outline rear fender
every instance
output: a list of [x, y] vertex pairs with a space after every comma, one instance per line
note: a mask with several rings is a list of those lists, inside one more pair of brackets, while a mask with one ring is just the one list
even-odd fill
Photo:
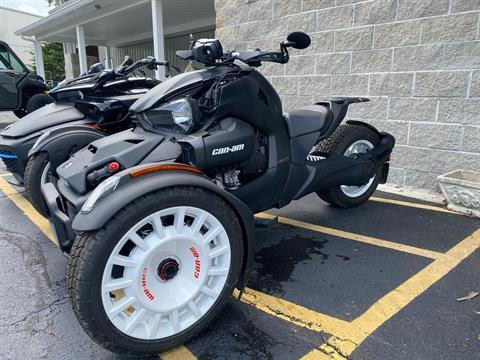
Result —
[[117, 175], [122, 177], [115, 190], [99, 200], [95, 207], [89, 213], [79, 212], [73, 222], [73, 229], [76, 231], [94, 231], [99, 229], [106, 224], [111, 217], [128, 204], [144, 195], [163, 189], [178, 186], [185, 186], [196, 187], [210, 191], [223, 198], [232, 208], [238, 217], [242, 230], [244, 242], [244, 253], [245, 255], [242, 267], [242, 274], [237, 285], [240, 290], [243, 290], [247, 283], [253, 262], [254, 248], [254, 217], [250, 208], [237, 198], [216, 185], [207, 178], [199, 174], [183, 170], [163, 170], [143, 175], [133, 179], [130, 175], [133, 170], [145, 167], [145, 165], [125, 170]]
[[48, 154], [52, 169], [55, 169], [68, 159], [71, 154], [81, 149], [96, 140], [105, 136], [104, 134], [95, 128], [87, 126], [78, 125], [78, 126], [65, 127], [49, 132], [47, 136], [39, 139], [39, 140], [30, 151], [28, 155], [29, 157], [42, 152], [47, 152]]
[[374, 148], [371, 153], [375, 158], [378, 164], [382, 164], [388, 160], [389, 156], [392, 152], [396, 142], [396, 139], [390, 134], [384, 132], [380, 132], [377, 128], [370, 124], [364, 122], [353, 120], [348, 120], [347, 124], [360, 126], [364, 126], [375, 132], [379, 136], [380, 140], [379, 145]]

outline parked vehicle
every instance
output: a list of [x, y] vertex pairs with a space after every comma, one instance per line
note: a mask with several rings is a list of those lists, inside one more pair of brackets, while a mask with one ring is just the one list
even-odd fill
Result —
[[[89, 74], [63, 83], [49, 93], [56, 102], [31, 114], [9, 126], [0, 132], [0, 156], [9, 170], [20, 184], [24, 184], [24, 175], [30, 150], [36, 145], [32, 155], [38, 153], [38, 150], [50, 152], [45, 147], [54, 138], [65, 136], [71, 143], [61, 149], [54, 149], [59, 151], [54, 160], [58, 159], [58, 164], [64, 161], [72, 151], [76, 150], [95, 139], [129, 127], [131, 122], [129, 117], [120, 119], [114, 115], [117, 110], [117, 115], [126, 114], [129, 106], [150, 89], [159, 84], [159, 81], [144, 77], [129, 77], [129, 74], [143, 66], [154, 66], [155, 59], [149, 58], [134, 62], [130, 59], [126, 59], [119, 67], [114, 70], [93, 71]], [[166, 63], [158, 62], [158, 64], [169, 65]], [[108, 117], [101, 112], [108, 112]], [[111, 123], [111, 119], [115, 119], [115, 123]]]
[[346, 208], [361, 205], [372, 195], [378, 184], [387, 181], [388, 161], [395, 142], [393, 137], [359, 121], [340, 125], [350, 104], [367, 100], [359, 98], [346, 98], [324, 101], [283, 114], [281, 101], [271, 84], [256, 70], [263, 62], [288, 63], [288, 48], [304, 49], [310, 45], [310, 38], [306, 33], [294, 32], [284, 41], [279, 52], [265, 52], [258, 50], [224, 52], [218, 40], [198, 40], [190, 50], [176, 52], [178, 56], [205, 64], [205, 69], [177, 76], [160, 84], [134, 103], [130, 109], [137, 122], [136, 128], [94, 141], [57, 168], [58, 184], [46, 183], [42, 187], [60, 247], [70, 253], [68, 269], [68, 288], [73, 308], [81, 324], [92, 339], [109, 350], [134, 355], [154, 354], [185, 342], [206, 328], [221, 311], [236, 287], [242, 292], [248, 279], [254, 253], [254, 213], [275, 207], [280, 208], [315, 191], [334, 206]]
[[[25, 168], [24, 181], [26, 193], [30, 201], [37, 211], [44, 216], [49, 216], [41, 190], [41, 184], [50, 181], [56, 181], [56, 168], [62, 163], [68, 159], [70, 155], [97, 139], [116, 133], [131, 127], [131, 120], [128, 109], [137, 99], [149, 89], [157, 85], [160, 81], [144, 78], [138, 80], [128, 79], [124, 77], [143, 66], [153, 71], [159, 66], [169, 66], [168, 62], [160, 62], [151, 57], [138, 61], [134, 64], [121, 68], [117, 72], [109, 70], [101, 72], [94, 84], [93, 88], [82, 94], [83, 100], [75, 101], [75, 108], [89, 118], [96, 121], [94, 124], [69, 126], [64, 126], [54, 130], [43, 133], [28, 154], [28, 161]], [[71, 85], [58, 90], [53, 94], [60, 99], [71, 90]]]
[[32, 73], [9, 46], [6, 42], [0, 41], [0, 111], [13, 111], [16, 116], [20, 118], [54, 101], [48, 95], [48, 88], [43, 78]]

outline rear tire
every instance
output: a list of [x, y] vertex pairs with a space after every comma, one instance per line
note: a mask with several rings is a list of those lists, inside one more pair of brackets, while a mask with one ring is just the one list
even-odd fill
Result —
[[[363, 144], [367, 147], [372, 147], [378, 145], [380, 141], [378, 134], [364, 125], [343, 124], [328, 138], [320, 142], [315, 148], [314, 152], [329, 155], [345, 155], [353, 144]], [[357, 187], [336, 186], [325, 191], [317, 193], [320, 198], [335, 207], [346, 209], [357, 207], [368, 201], [375, 191], [381, 178], [383, 168], [379, 167], [375, 176], [368, 183], [363, 186]]]
[[[229, 205], [217, 195], [202, 189], [190, 187], [174, 187], [148, 194], [132, 202], [117, 213], [98, 231], [78, 234], [70, 253], [67, 282], [70, 299], [77, 318], [88, 335], [100, 345], [111, 351], [132, 356], [154, 356], [165, 350], [184, 343], [204, 330], [222, 310], [229, 299], [239, 276], [243, 259], [242, 232], [236, 215]], [[174, 277], [162, 282], [161, 268], [165, 262], [178, 262]], [[192, 246], [197, 247], [197, 252], [199, 278], [193, 278], [190, 267]], [[215, 296], [207, 295], [201, 290], [189, 292], [181, 287], [185, 279], [189, 280], [189, 289], [216, 287]], [[130, 278], [130, 285], [123, 285], [120, 297], [116, 301], [118, 290], [112, 295], [111, 281], [124, 282]], [[117, 278], [113, 274], [120, 254], [124, 260], [134, 261], [136, 265], [124, 265], [117, 268]], [[170, 292], [182, 295], [189, 305], [177, 305], [177, 300], [170, 300]], [[117, 304], [122, 299], [130, 301], [133, 297], [132, 305], [117, 312], [110, 310], [120, 308]], [[160, 311], [164, 306], [177, 308], [177, 315]], [[211, 241], [204, 240], [213, 229], [220, 231]], [[186, 237], [170, 237], [179, 229], [186, 232]], [[219, 263], [224, 272], [214, 276], [211, 272], [213, 268], [218, 268]], [[206, 214], [206, 221], [191, 214], [195, 211]], [[146, 237], [132, 243], [132, 233]], [[124, 250], [129, 240], [134, 249]], [[194, 243], [189, 243], [188, 234], [193, 234]], [[217, 255], [229, 246], [230, 252]], [[152, 268], [157, 270], [157, 277], [150, 273]], [[136, 311], [139, 311], [135, 325], [127, 325], [135, 322]], [[174, 215], [161, 215], [175, 210]], [[156, 317], [161, 325], [154, 325]], [[149, 260], [143, 263], [142, 256]], [[181, 209], [185, 209], [181, 220]], [[200, 304], [210, 304], [208, 308]], [[207, 254], [208, 261], [202, 257]], [[163, 248], [166, 244], [171, 247]], [[192, 315], [195, 320], [191, 323]]]
[[31, 113], [49, 104], [54, 102], [54, 99], [50, 96], [46, 94], [37, 94], [29, 98], [26, 104], [26, 113], [30, 114]]
[[49, 182], [49, 178], [51, 177], [50, 168], [50, 162], [48, 153], [44, 152], [40, 152], [31, 156], [28, 161], [27, 165], [25, 169], [24, 180], [25, 190], [28, 198], [35, 209], [44, 217], [48, 217], [48, 210], [43, 195], [41, 191], [41, 187], [44, 182]]

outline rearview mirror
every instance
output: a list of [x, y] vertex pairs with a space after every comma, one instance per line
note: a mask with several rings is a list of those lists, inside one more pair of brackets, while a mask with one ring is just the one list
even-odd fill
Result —
[[287, 42], [286, 45], [292, 47], [296, 49], [304, 49], [309, 47], [311, 43], [311, 39], [309, 35], [303, 32], [294, 32], [290, 34], [289, 34], [287, 38]]

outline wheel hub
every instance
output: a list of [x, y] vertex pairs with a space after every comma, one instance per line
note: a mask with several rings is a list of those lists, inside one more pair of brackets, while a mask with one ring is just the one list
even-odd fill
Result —
[[176, 259], [172, 258], [167, 258], [162, 261], [159, 265], [157, 269], [157, 273], [160, 279], [165, 282], [174, 279], [177, 274], [180, 268], [180, 264], [179, 263]]

